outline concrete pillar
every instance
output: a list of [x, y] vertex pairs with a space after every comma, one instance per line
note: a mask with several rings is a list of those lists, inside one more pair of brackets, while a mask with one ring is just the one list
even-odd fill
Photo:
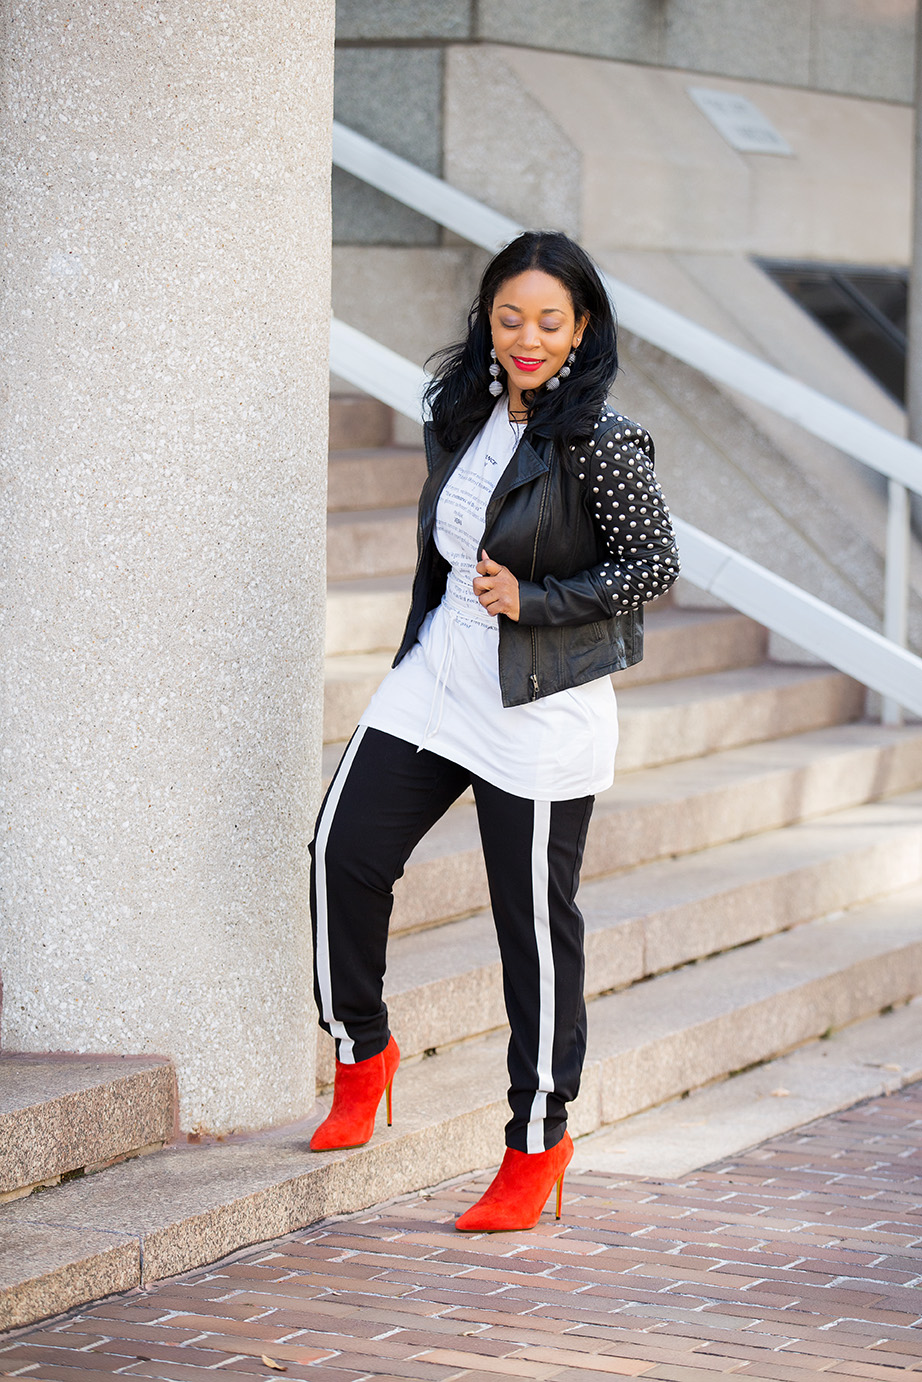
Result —
[[0, 615], [2, 666], [2, 904], [0, 930], [5, 1050], [167, 1053], [177, 1063], [183, 1130], [227, 1131], [303, 1117], [313, 1103], [314, 1016], [310, 994], [306, 848], [318, 794], [322, 681], [329, 265], [329, 146], [334, 0], [7, 0], [1, 11], [5, 101], [0, 138], [7, 209], [4, 240]]

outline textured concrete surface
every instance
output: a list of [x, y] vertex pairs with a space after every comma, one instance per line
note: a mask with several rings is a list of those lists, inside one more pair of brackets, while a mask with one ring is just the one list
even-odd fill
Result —
[[475, 8], [460, 0], [360, 0], [341, 0], [337, 6], [337, 40], [351, 43], [391, 41], [478, 39], [732, 76], [905, 102], [912, 100], [913, 0], [889, 0], [885, 5], [854, 0], [750, 0], [742, 7], [734, 0], [671, 0], [668, 6], [633, 0], [484, 0]]
[[329, 124], [332, 100], [333, 0], [141, 5], [114, 0], [109, 4], [16, 4], [3, 10], [4, 93], [3, 180], [8, 189], [2, 312], [7, 391], [3, 407], [2, 568], [4, 907], [0, 938], [6, 988], [4, 1044], [7, 1049], [163, 1053], [175, 1059], [183, 1128], [257, 1126], [300, 1116], [313, 1100], [306, 843], [317, 799], [323, 632], [329, 246]]
[[[335, 115], [338, 120], [433, 173], [440, 174], [442, 162], [443, 59], [437, 47], [392, 47], [384, 46], [340, 48], [337, 53], [335, 81]], [[334, 237], [339, 243], [384, 243], [437, 244], [441, 234], [434, 223], [340, 169], [334, 169], [332, 186]]]
[[193, 1379], [218, 1371], [236, 1382], [282, 1367], [294, 1378], [471, 1378], [510, 1376], [566, 1380], [618, 1375], [665, 1382], [701, 1382], [728, 1374], [764, 1382], [800, 1382], [817, 1377], [888, 1379], [919, 1375], [919, 1246], [922, 1229], [919, 1166], [922, 1091], [917, 1086], [856, 1107], [674, 1181], [587, 1166], [567, 1174], [561, 1222], [548, 1209], [530, 1232], [461, 1236], [452, 1222], [486, 1187], [486, 1176], [389, 1201], [357, 1216], [325, 1222], [119, 1299], [99, 1301], [1, 1343], [0, 1366], [14, 1374], [97, 1382], [112, 1375]]
[[471, 37], [471, 6], [468, 0], [390, 0], [383, 6], [379, 0], [338, 0], [336, 14], [336, 40], [429, 39], [462, 39]]
[[485, 252], [467, 244], [458, 243], [437, 248], [403, 247], [391, 244], [355, 246], [336, 244], [333, 250], [333, 314], [423, 367], [433, 351], [464, 336], [467, 312], [477, 292], [480, 273], [488, 258]]
[[115, 1057], [82, 1059], [70, 1057], [3, 1054], [0, 1058], [0, 1194], [167, 1141], [173, 1136], [176, 1111], [176, 1075], [170, 1062]]
[[583, 165], [581, 140], [559, 120], [544, 93], [522, 81], [508, 49], [457, 45], [446, 51], [444, 127], [444, 178], [525, 226], [552, 227], [578, 237], [587, 229], [582, 225], [583, 181], [590, 170]]

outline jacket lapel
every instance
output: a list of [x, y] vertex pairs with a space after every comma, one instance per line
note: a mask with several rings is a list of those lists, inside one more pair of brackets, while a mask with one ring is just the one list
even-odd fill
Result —
[[[527, 434], [523, 436], [498, 482], [489, 501], [486, 515], [488, 524], [492, 523], [505, 497], [513, 490], [529, 483], [549, 469], [552, 443], [547, 437], [533, 434], [535, 445]], [[435, 509], [444, 486], [475, 437], [474, 430], [454, 452], [447, 451], [438, 443], [430, 424], [426, 424], [424, 435], [429, 477], [427, 483], [425, 512], [421, 517], [428, 533], [434, 520]]]

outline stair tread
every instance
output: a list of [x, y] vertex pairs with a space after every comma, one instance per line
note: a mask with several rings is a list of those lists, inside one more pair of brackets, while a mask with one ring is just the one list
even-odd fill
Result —
[[[612, 787], [597, 795], [589, 834], [608, 814], [625, 815], [641, 807], [661, 807], [677, 801], [689, 803], [741, 785], [758, 786], [761, 792], [775, 778], [787, 780], [794, 774], [800, 790], [800, 803], [791, 802], [789, 818], [772, 820], [770, 827], [794, 822], [798, 809], [812, 815], [807, 774], [839, 762], [839, 775], [852, 778], [844, 784], [857, 795], [841, 804], [850, 806], [864, 800], [863, 791], [892, 792], [876, 758], [877, 752], [916, 749], [922, 773], [922, 725], [895, 728], [862, 722], [831, 726], [801, 734], [724, 750], [700, 760], [687, 760], [617, 774]], [[460, 800], [430, 830], [411, 855], [410, 863], [436, 861], [467, 847], [480, 847], [474, 804]], [[334, 770], [342, 751], [342, 745], [329, 745], [325, 765]], [[743, 822], [743, 833], [752, 833]]]
[[[677, 678], [668, 681], [618, 688], [617, 672], [614, 676], [620, 717], [632, 711], [671, 706], [696, 701], [718, 700], [730, 696], [740, 696], [777, 687], [789, 687], [832, 680], [849, 680], [833, 668], [764, 662], [753, 666], [724, 669], [699, 675]], [[326, 659], [327, 676], [331, 680], [386, 673], [393, 660], [393, 652], [373, 651], [338, 655]]]
[[823, 917], [758, 940], [758, 946], [743, 946], [709, 957], [706, 963], [690, 964], [657, 976], [656, 982], [631, 987], [603, 999], [594, 1009], [593, 1054], [628, 1051], [668, 1033], [684, 1032], [719, 1013], [733, 1013], [744, 1003], [761, 1002], [774, 993], [789, 990], [819, 976], [837, 973], [847, 964], [852, 965], [901, 945], [908, 939], [922, 944], [922, 884], [916, 883], [899, 891], [839, 914]]
[[[764, 663], [754, 666], [727, 669], [660, 682], [619, 687], [615, 676], [621, 730], [617, 764], [621, 772], [702, 756], [737, 745], [790, 735], [859, 717], [863, 704], [864, 690], [844, 675], [829, 668]], [[390, 655], [382, 652], [339, 656], [327, 660], [326, 742], [334, 743], [345, 737], [346, 724], [351, 732], [372, 691], [390, 664]], [[329, 696], [332, 688], [339, 688], [336, 701]], [[323, 768], [339, 760], [331, 755]]]
[[83, 1056], [2, 1052], [0, 1056], [0, 1119], [21, 1111], [40, 1106], [52, 1100], [111, 1086], [113, 1082], [147, 1071], [169, 1068], [169, 1061], [161, 1057]]
[[[497, 1162], [505, 1116], [505, 1033], [497, 1032], [432, 1058], [405, 1062], [395, 1087], [395, 1127], [379, 1126], [371, 1144], [351, 1151], [311, 1154], [306, 1143], [319, 1114], [293, 1127], [200, 1147], [179, 1146], [63, 1186], [53, 1194], [16, 1202], [5, 1209], [6, 1235], [0, 1242], [0, 1284], [7, 1286], [6, 1327], [57, 1309], [53, 1282], [60, 1277], [72, 1303], [96, 1295], [91, 1266], [105, 1250], [103, 1231], [110, 1251], [133, 1234], [142, 1248], [144, 1280], [156, 1280], [216, 1259], [238, 1248], [290, 1232], [332, 1213], [344, 1213]], [[916, 887], [840, 917], [825, 919], [590, 1003], [590, 1040], [582, 1092], [571, 1110], [574, 1135], [594, 1132], [605, 1122], [629, 1067], [637, 1073], [631, 1092], [638, 1111], [657, 1097], [675, 1098], [691, 1069], [691, 1088], [730, 1072], [738, 1050], [727, 1038], [732, 1021], [744, 1032], [746, 1054], [765, 1059], [820, 1033], [838, 1020], [852, 1021], [904, 998], [922, 963], [922, 888]], [[71, 1236], [72, 1254], [90, 1281], [81, 1297], [68, 1270], [24, 1281], [21, 1242], [53, 1225]], [[656, 1074], [657, 1054], [668, 1078]], [[766, 1020], [772, 1000], [776, 1005], [773, 1021]]]

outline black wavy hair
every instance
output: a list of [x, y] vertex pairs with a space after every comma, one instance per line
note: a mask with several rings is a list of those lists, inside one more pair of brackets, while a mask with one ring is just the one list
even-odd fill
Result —
[[438, 441], [452, 451], [486, 421], [496, 402], [489, 392], [492, 337], [489, 320], [494, 300], [503, 284], [529, 270], [538, 269], [559, 280], [568, 294], [577, 320], [585, 314], [589, 319], [570, 375], [555, 391], [542, 387], [522, 392], [530, 426], [567, 444], [589, 436], [618, 371], [616, 324], [612, 305], [596, 266], [584, 250], [564, 233], [549, 231], [526, 231], [495, 255], [483, 272], [478, 293], [469, 311], [467, 338], [436, 352], [427, 363], [434, 373], [425, 393], [425, 401]]

